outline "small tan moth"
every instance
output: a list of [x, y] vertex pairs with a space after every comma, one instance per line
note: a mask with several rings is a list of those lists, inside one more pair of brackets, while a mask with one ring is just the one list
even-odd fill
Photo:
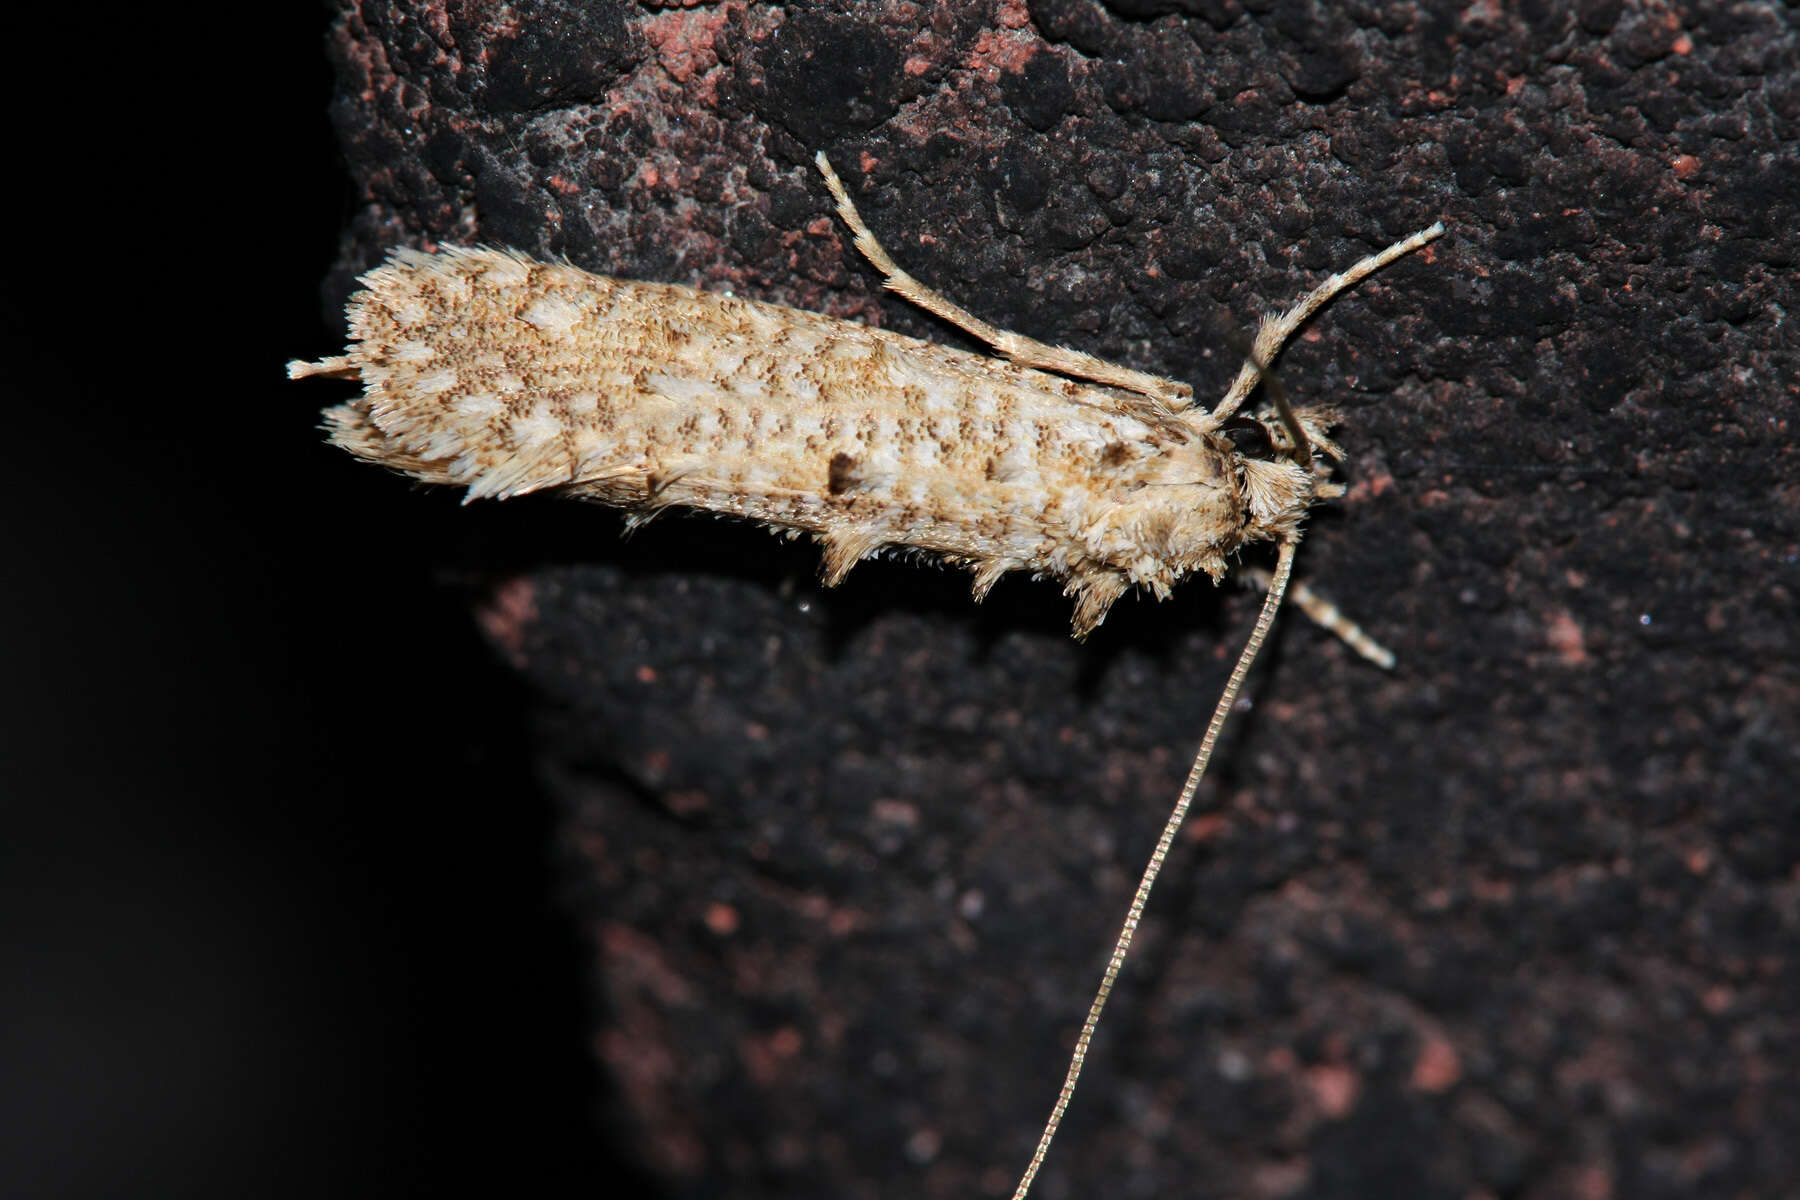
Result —
[[[754, 519], [783, 532], [808, 532], [824, 544], [823, 581], [835, 585], [857, 562], [890, 545], [926, 549], [970, 570], [977, 601], [1009, 570], [1059, 578], [1074, 601], [1073, 635], [1084, 638], [1130, 587], [1162, 596], [1196, 570], [1218, 581], [1245, 544], [1273, 541], [1278, 556], [1258, 619], [1217, 704], [1187, 779], [1139, 884], [1078, 1039], [1062, 1087], [1015, 1197], [1028, 1193], [1070, 1101], [1098, 1020], [1127, 954], [1153, 885], [1191, 803], [1221, 729], [1286, 592], [1306, 510], [1344, 490], [1330, 479], [1332, 409], [1290, 408], [1270, 380], [1267, 412], [1240, 412], [1293, 331], [1332, 296], [1444, 233], [1439, 222], [1325, 280], [1282, 315], [1263, 317], [1248, 357], [1225, 396], [1209, 410], [1193, 406], [1192, 387], [994, 328], [905, 274], [878, 245], [822, 152], [815, 160], [858, 247], [893, 290], [993, 347], [1002, 357], [975, 354], [809, 312], [679, 286], [618, 280], [496, 249], [400, 250], [368, 275], [347, 308], [352, 344], [342, 357], [288, 364], [289, 375], [360, 380], [364, 394], [325, 414], [332, 441], [359, 458], [431, 482], [464, 486], [468, 499], [550, 491], [621, 506], [635, 523], [672, 504]], [[1385, 652], [1323, 601], [1296, 589], [1296, 602], [1370, 658]]]

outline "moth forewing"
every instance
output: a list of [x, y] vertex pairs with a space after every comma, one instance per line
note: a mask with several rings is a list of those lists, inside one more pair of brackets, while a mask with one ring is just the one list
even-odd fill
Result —
[[289, 374], [361, 380], [363, 394], [325, 413], [331, 440], [357, 457], [429, 482], [463, 486], [469, 499], [552, 491], [617, 505], [638, 519], [672, 504], [729, 514], [819, 539], [827, 585], [885, 546], [924, 549], [971, 570], [977, 601], [1009, 570], [1057, 577], [1074, 601], [1073, 634], [1084, 638], [1131, 587], [1165, 597], [1180, 579], [1199, 571], [1218, 581], [1243, 545], [1272, 541], [1278, 558], [1259, 617], [1217, 704], [1189, 776], [1139, 884], [1079, 1037], [1053, 1110], [1015, 1194], [1023, 1200], [1048, 1152], [1157, 875], [1196, 791], [1226, 718], [1283, 599], [1307, 509], [1343, 489], [1329, 478], [1331, 412], [1290, 407], [1275, 393], [1272, 416], [1240, 412], [1293, 331], [1331, 297], [1444, 232], [1437, 223], [1327, 279], [1284, 313], [1263, 318], [1245, 365], [1211, 411], [1193, 406], [1191, 387], [989, 326], [899, 269], [867, 227], [822, 153], [815, 161], [858, 248], [883, 275], [884, 285], [994, 347], [995, 358], [791, 308], [676, 285], [623, 281], [497, 249], [400, 250], [363, 278], [347, 309], [352, 343], [341, 357], [289, 364]]

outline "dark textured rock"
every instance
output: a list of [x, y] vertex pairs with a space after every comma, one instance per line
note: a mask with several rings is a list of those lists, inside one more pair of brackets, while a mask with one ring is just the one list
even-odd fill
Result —
[[[1316, 520], [1300, 569], [1401, 656], [1384, 676], [1291, 613], [1260, 670], [1151, 911], [1040, 1194], [1348, 1197], [1791, 1195], [1800, 1184], [1800, 807], [1794, 799], [1800, 723], [1800, 472], [1793, 235], [1800, 206], [1800, 32], [1793, 9], [1741, 4], [1684, 17], [1664, 6], [1022, 2], [652, 6], [518, 1], [483, 23], [465, 5], [361, 2], [337, 24], [338, 121], [360, 192], [333, 297], [393, 243], [495, 241], [617, 275], [709, 285], [960, 341], [879, 289], [836, 224], [807, 159], [824, 148], [899, 261], [992, 322], [1181, 378], [1216, 396], [1253, 319], [1369, 250], [1441, 216], [1451, 234], [1323, 312], [1281, 364], [1290, 393], [1342, 404], [1352, 496]], [[1191, 583], [1171, 603], [1123, 602], [1088, 645], [1072, 643], [1053, 587], [1011, 579], [975, 609], [959, 574], [885, 561], [822, 593], [811, 550], [710, 520], [664, 519], [617, 545], [613, 516], [521, 501], [508, 512], [541, 564], [494, 579], [475, 600], [496, 644], [543, 697], [538, 764], [566, 805], [571, 894], [598, 958], [595, 1043], [618, 1085], [623, 1128], [676, 1194], [998, 1196], [1023, 1166], [1134, 882], [1256, 601]]]

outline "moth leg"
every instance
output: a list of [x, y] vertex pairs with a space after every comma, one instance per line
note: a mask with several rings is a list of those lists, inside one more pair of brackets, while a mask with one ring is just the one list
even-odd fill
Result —
[[[1293, 582], [1287, 595], [1306, 616], [1341, 640], [1359, 655], [1385, 670], [1392, 670], [1397, 662], [1395, 654], [1375, 639], [1350, 618], [1335, 604], [1300, 582]], [[1243, 568], [1248, 579], [1266, 591], [1272, 582], [1270, 572], [1262, 568]]]
[[815, 156], [815, 163], [833, 197], [840, 217], [853, 232], [856, 247], [884, 277], [884, 286], [991, 346], [998, 353], [1019, 365], [1063, 374], [1149, 397], [1171, 408], [1183, 408], [1192, 401], [1192, 386], [1114, 364], [1089, 354], [1052, 345], [992, 326], [928, 287], [896, 265], [864, 223], [850, 197], [822, 151]]
[[1346, 271], [1330, 276], [1280, 316], [1267, 315], [1262, 318], [1252, 348], [1231, 387], [1212, 412], [1213, 419], [1221, 422], [1233, 415], [1262, 378], [1293, 332], [1309, 317], [1332, 298], [1393, 261], [1419, 248], [1445, 233], [1444, 224], [1440, 221], [1395, 243], [1379, 253], [1365, 257]]

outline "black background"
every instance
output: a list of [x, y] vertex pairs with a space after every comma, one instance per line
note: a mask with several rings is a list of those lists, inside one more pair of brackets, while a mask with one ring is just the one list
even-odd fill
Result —
[[591, 1179], [598, 1170], [576, 938], [556, 916], [547, 804], [516, 778], [517, 698], [485, 650], [433, 571], [433, 536], [463, 536], [453, 499], [394, 523], [389, 507], [419, 499], [325, 447], [314, 429], [326, 395], [284, 380], [285, 359], [332, 352], [321, 288], [349, 196], [329, 123], [323, 8], [290, 4], [187, 12], [18, 28], [18, 87], [9, 155], [11, 261], [1, 275], [10, 497], [2, 523], [7, 664], [0, 776], [6, 827], [0, 863], [0, 1169], [9, 1196], [423, 1194], [528, 1179]]

